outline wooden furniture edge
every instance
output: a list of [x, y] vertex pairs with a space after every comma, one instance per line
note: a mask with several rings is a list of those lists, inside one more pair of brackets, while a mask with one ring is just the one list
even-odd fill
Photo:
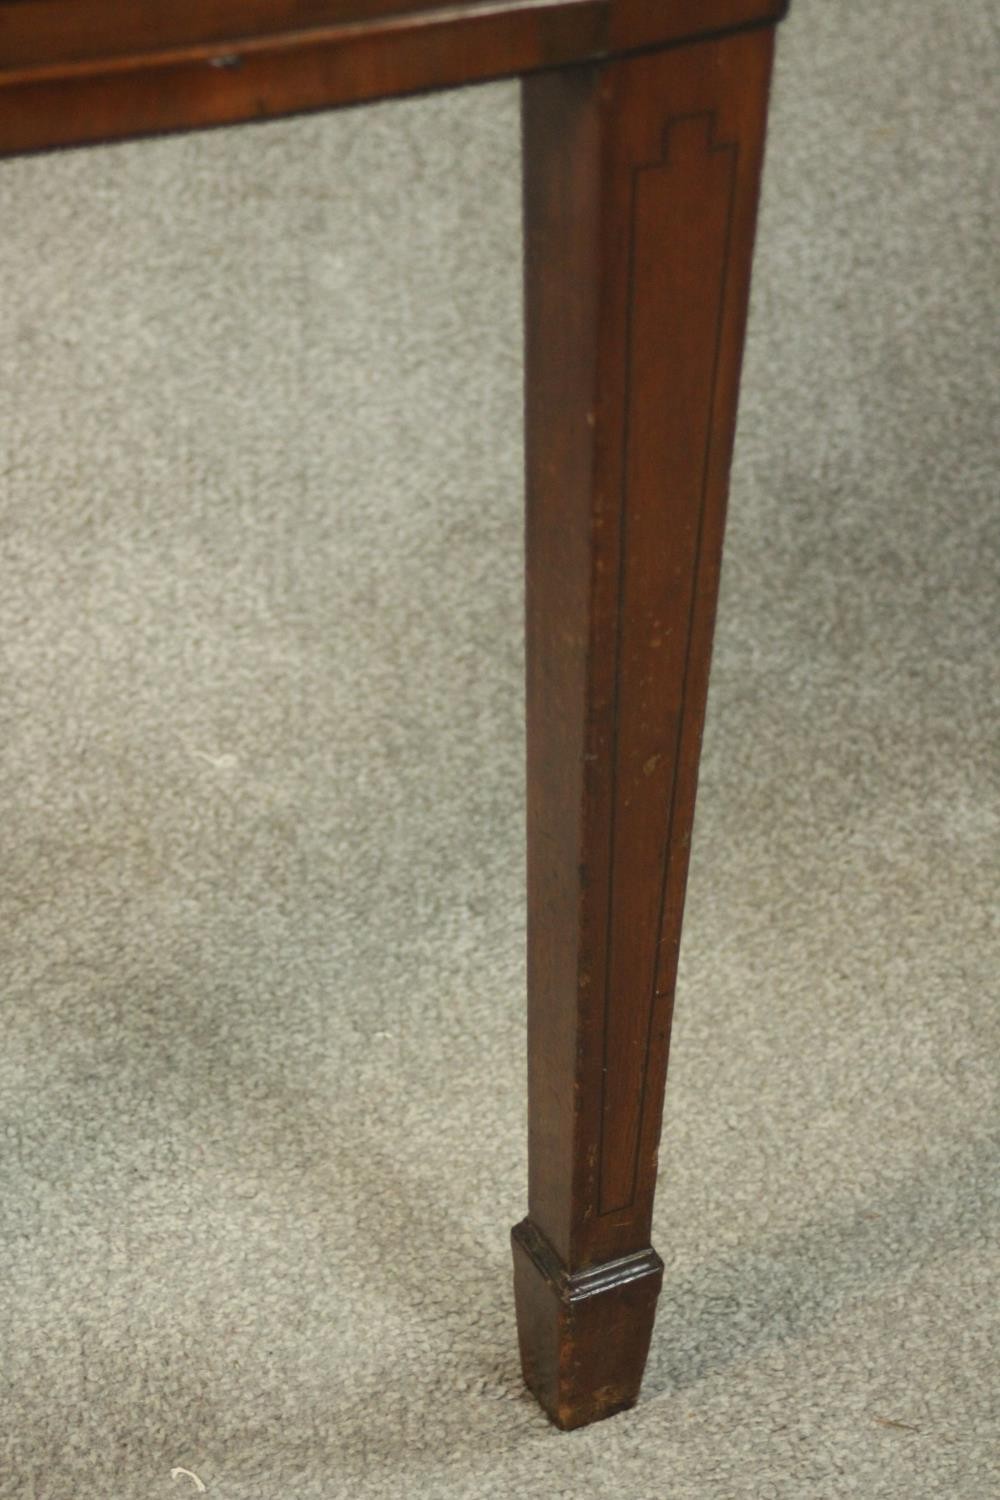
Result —
[[[99, 35], [88, 44], [66, 42], [67, 55], [43, 50], [50, 40], [31, 31], [32, 2], [6, 6], [0, 1], [0, 157], [286, 116], [594, 62], [645, 49], [682, 45], [731, 31], [776, 25], [786, 11], [789, 0], [679, 0], [651, 7], [648, 0], [528, 0], [434, 5], [417, 10], [396, 10], [371, 18], [316, 19], [311, 25], [268, 26], [218, 35], [204, 24], [132, 50], [116, 50], [116, 40]], [[50, 25], [61, 6], [48, 0], [36, 12], [46, 11]]]

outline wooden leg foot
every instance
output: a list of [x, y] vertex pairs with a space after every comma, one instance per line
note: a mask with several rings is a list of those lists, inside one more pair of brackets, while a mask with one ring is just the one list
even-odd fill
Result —
[[515, 1297], [522, 1368], [525, 1381], [554, 1423], [565, 1431], [610, 1416], [633, 1405], [639, 1394], [663, 1272], [663, 1263], [652, 1247], [570, 1275], [544, 1238], [527, 1218], [512, 1229]]

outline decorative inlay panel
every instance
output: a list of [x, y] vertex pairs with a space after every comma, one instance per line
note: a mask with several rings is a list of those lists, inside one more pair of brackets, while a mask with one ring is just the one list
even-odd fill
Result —
[[[615, 700], [604, 1014], [598, 1213], [606, 1216], [633, 1201], [646, 1096], [645, 1077], [658, 998], [672, 989], [674, 964], [660, 961], [661, 948], [671, 950], [680, 918], [667, 901], [678, 767], [721, 329], [723, 318], [738, 146], [715, 140], [715, 117], [708, 113], [673, 119], [664, 130], [662, 158], [636, 166], [631, 181], [624, 442], [615, 659]], [[709, 319], [717, 329], [714, 340], [706, 342], [702, 330]]]

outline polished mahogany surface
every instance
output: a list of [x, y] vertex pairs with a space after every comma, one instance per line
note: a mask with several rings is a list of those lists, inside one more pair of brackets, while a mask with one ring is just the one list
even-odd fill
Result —
[[602, 59], [631, 50], [677, 42], [777, 20], [787, 0], [153, 0], [151, 0], [0, 0], [0, 154], [283, 115]]

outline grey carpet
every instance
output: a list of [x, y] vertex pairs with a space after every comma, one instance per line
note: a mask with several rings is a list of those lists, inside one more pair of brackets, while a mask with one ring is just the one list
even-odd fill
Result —
[[655, 1230], [668, 1270], [643, 1398], [634, 1412], [570, 1437], [555, 1433], [520, 1389], [512, 1328], [506, 1229], [524, 1208], [519, 186], [515, 88], [506, 85], [301, 121], [7, 163], [0, 168], [2, 363], [0, 1270], [2, 1500], [148, 1500], [196, 1492], [190, 1469], [219, 1500], [502, 1497], [717, 1500], [985, 1499], [998, 1493], [997, 878], [997, 394], [995, 14], [988, 0], [800, 0], [781, 42]]

